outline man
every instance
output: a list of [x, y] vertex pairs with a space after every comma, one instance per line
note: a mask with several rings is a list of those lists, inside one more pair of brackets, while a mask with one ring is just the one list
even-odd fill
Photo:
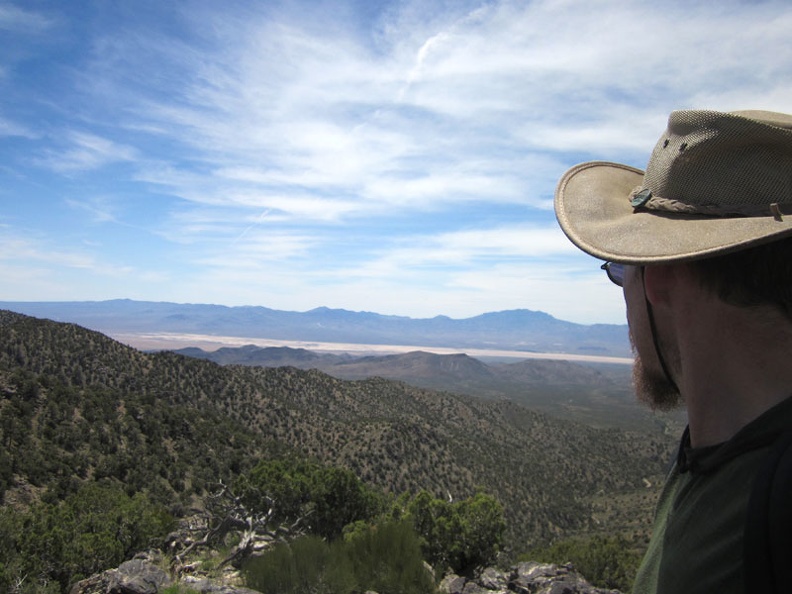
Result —
[[[603, 162], [584, 163], [569, 170], [558, 184], [555, 201], [557, 219], [570, 240], [586, 252], [607, 262], [603, 266], [611, 280], [623, 288], [631, 339], [636, 356], [634, 374], [638, 396], [654, 408], [665, 409], [684, 403], [689, 421], [677, 458], [658, 503], [652, 539], [635, 581], [635, 594], [754, 593], [782, 587], [777, 575], [780, 547], [762, 549], [754, 546], [753, 533], [760, 526], [773, 526], [776, 516], [792, 509], [792, 491], [781, 493], [781, 512], [762, 522], [754, 522], [752, 495], [758, 476], [778, 441], [792, 429], [792, 121], [792, 115], [755, 111], [727, 113], [691, 110], [673, 112], [644, 172], [628, 166]], [[752, 556], [769, 565], [760, 570], [745, 561]], [[779, 560], [783, 571], [792, 566], [792, 558]]]

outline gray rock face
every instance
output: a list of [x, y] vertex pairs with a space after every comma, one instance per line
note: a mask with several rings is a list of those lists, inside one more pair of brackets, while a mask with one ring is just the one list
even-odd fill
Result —
[[155, 594], [172, 585], [172, 580], [166, 572], [158, 567], [142, 559], [132, 559], [121, 564], [117, 569], [113, 577], [110, 591], [122, 594]]
[[519, 563], [507, 573], [501, 572], [493, 568], [486, 568], [477, 580], [470, 580], [454, 575], [446, 576], [439, 586], [439, 591], [443, 594], [610, 594], [619, 594], [618, 590], [609, 590], [594, 587], [578, 574], [571, 565], [562, 566], [532, 562]]
[[143, 559], [134, 559], [123, 563], [116, 569], [109, 570], [77, 583], [72, 588], [69, 594], [157, 594], [174, 583], [168, 574], [157, 566]]
[[508, 575], [494, 568], [486, 568], [481, 574], [477, 581], [485, 589], [492, 591], [502, 590], [508, 587], [509, 579]]
[[188, 579], [182, 580], [182, 583], [191, 590], [195, 591], [201, 594], [260, 594], [259, 592], [245, 588], [217, 583], [207, 579]]
[[[70, 590], [70, 594], [160, 594], [166, 589], [177, 584], [161, 567], [163, 559], [161, 555], [155, 554], [144, 554], [132, 560], [124, 562], [116, 569], [108, 570], [76, 583]], [[196, 576], [188, 575], [181, 578], [178, 584], [200, 594], [259, 594], [257, 591]]]

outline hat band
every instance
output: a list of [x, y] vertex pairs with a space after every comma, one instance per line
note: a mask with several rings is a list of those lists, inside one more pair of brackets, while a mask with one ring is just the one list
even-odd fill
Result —
[[755, 217], [772, 216], [777, 220], [781, 221], [785, 215], [792, 215], [792, 204], [772, 203], [765, 205], [711, 205], [703, 204], [695, 205], [674, 199], [656, 196], [649, 189], [639, 185], [631, 191], [628, 197], [635, 211], [643, 209], [681, 214], [696, 214], [720, 217]]

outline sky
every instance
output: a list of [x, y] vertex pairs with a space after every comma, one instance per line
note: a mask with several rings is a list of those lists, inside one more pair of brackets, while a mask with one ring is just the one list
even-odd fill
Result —
[[567, 168], [586, 160], [610, 160], [643, 168], [673, 109], [764, 109], [792, 113], [792, 4], [785, 0], [634, 1], [624, 0], [404, 0], [163, 1], [159, 0], [0, 0], [0, 301], [140, 300], [260, 306], [302, 312], [321, 306], [421, 318], [445, 315], [456, 319], [511, 309], [535, 309], [577, 323], [625, 323], [623, 299], [594, 259], [576, 250], [559, 229], [552, 210], [556, 183]]

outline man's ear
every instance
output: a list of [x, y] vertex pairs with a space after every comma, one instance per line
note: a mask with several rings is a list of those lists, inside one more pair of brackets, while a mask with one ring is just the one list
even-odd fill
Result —
[[675, 289], [679, 281], [680, 267], [683, 265], [677, 264], [666, 264], [664, 265], [650, 265], [645, 267], [643, 271], [644, 279], [644, 289], [647, 300], [654, 306], [667, 305], [673, 298]]

